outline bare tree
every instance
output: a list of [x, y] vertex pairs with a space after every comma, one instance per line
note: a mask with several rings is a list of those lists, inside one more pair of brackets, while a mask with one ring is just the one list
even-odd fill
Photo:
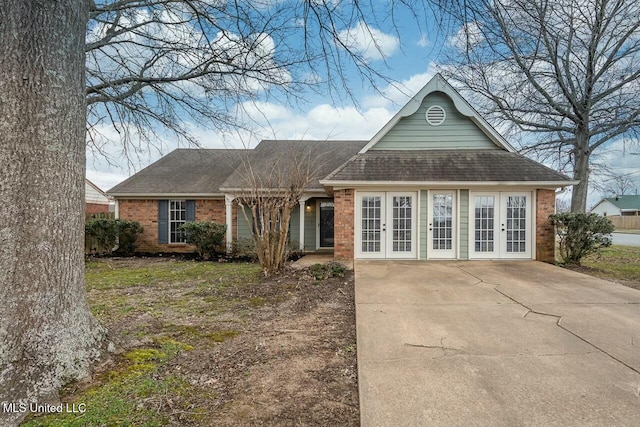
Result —
[[279, 102], [304, 102], [304, 94], [311, 90], [333, 99], [344, 98], [355, 101], [346, 71], [359, 72], [359, 79], [375, 89], [381, 81], [391, 81], [383, 71], [384, 61], [372, 62], [366, 53], [372, 49], [385, 58], [373, 29], [380, 21], [392, 20], [402, 7], [408, 9], [419, 23], [427, 21], [426, 6], [415, 0], [390, 1], [383, 4], [371, 0], [362, 2], [310, 1], [279, 1], [263, 0], [234, 2], [202, 0], [96, 0], [91, 12], [85, 49], [87, 56], [87, 91], [89, 142], [92, 148], [101, 151], [110, 138], [102, 136], [106, 130], [115, 129], [121, 138], [123, 152], [129, 156], [146, 153], [149, 144], [157, 144], [168, 132], [197, 146], [200, 142], [192, 135], [195, 126], [224, 129], [252, 126], [239, 121], [238, 109], [247, 101], [276, 98]]
[[[85, 29], [88, 16], [88, 3], [75, 0], [43, 1], [1, 0], [0, 5], [0, 160], [2, 167], [0, 186], [0, 359], [0, 402], [17, 405], [45, 398], [54, 401], [63, 382], [86, 375], [92, 362], [100, 353], [104, 340], [104, 332], [91, 315], [87, 304], [83, 270], [85, 132], [84, 53]], [[0, 412], [0, 425], [16, 425], [24, 415], [16, 405], [14, 412], [5, 408]]]
[[274, 158], [253, 160], [256, 154], [247, 149], [247, 155], [239, 169], [242, 189], [234, 194], [244, 219], [249, 225], [249, 230], [264, 274], [268, 276], [280, 271], [287, 261], [289, 245], [289, 228], [292, 212], [298, 205], [304, 191], [311, 182], [320, 178], [319, 174], [322, 164], [322, 159], [331, 153], [317, 151], [312, 145], [288, 141], [279, 144], [287, 144], [287, 150], [281, 151]]
[[523, 150], [555, 163], [560, 170], [572, 172], [575, 179], [581, 182], [573, 187], [571, 211], [585, 212], [592, 154], [604, 145], [620, 137], [637, 136], [640, 128], [640, 99], [637, 95], [640, 89], [640, 3], [633, 0], [466, 0], [457, 3], [450, 11], [462, 25], [459, 33], [451, 39], [452, 48], [443, 72], [470, 92], [494, 122], [520, 136], [520, 143]]
[[[422, 7], [420, 1], [374, 2], [297, 1], [135, 0], [36, 1], [0, 0], [0, 160], [3, 166], [0, 197], [0, 402], [24, 403], [46, 397], [54, 399], [59, 385], [84, 375], [103, 348], [105, 333], [92, 317], [86, 303], [83, 272], [83, 200], [86, 130], [93, 148], [101, 151], [108, 138], [99, 138], [107, 125], [121, 134], [125, 155], [140, 154], [143, 147], [128, 142], [143, 141], [153, 144], [168, 132], [196, 143], [192, 126], [237, 127], [235, 108], [247, 99], [302, 101], [302, 87], [330, 95], [351, 94], [344, 69], [354, 69], [371, 85], [386, 79], [348, 35], [353, 28], [363, 28], [380, 51], [370, 27], [372, 16], [394, 19], [396, 7]], [[0, 425], [15, 424], [25, 414], [4, 412], [0, 417]], [[286, 200], [294, 200], [301, 183], [292, 186]], [[413, 13], [417, 21], [427, 15]], [[262, 222], [278, 219], [273, 215]]]
[[622, 174], [615, 172], [607, 172], [609, 173], [602, 174], [596, 179], [593, 180], [593, 187], [606, 196], [618, 196], [627, 194], [636, 187], [634, 183], [628, 174]]

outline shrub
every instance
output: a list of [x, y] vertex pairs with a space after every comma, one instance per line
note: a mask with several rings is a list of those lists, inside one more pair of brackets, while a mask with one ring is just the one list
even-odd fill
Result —
[[210, 259], [217, 253], [222, 252], [222, 247], [226, 231], [226, 225], [218, 223], [205, 221], [192, 221], [184, 223], [178, 229], [184, 231], [187, 243], [194, 244], [200, 256], [205, 259]]
[[251, 238], [241, 238], [233, 241], [233, 255], [236, 257], [247, 258], [254, 261], [258, 260], [257, 252], [255, 248], [255, 244]]
[[309, 270], [312, 277], [316, 280], [323, 280], [328, 278], [337, 277], [344, 277], [346, 270], [345, 266], [337, 262], [328, 262], [330, 263], [323, 264], [317, 263], [312, 265]]
[[115, 220], [118, 224], [119, 235], [118, 236], [118, 246], [117, 251], [129, 255], [135, 253], [135, 243], [138, 237], [143, 231], [143, 227], [138, 222], [129, 220]]
[[111, 254], [116, 245], [118, 236], [118, 225], [115, 219], [101, 218], [87, 220], [85, 224], [85, 248], [93, 252]]
[[134, 221], [108, 218], [97, 218], [87, 220], [85, 224], [85, 248], [90, 251], [101, 253], [111, 254], [114, 249], [126, 254], [132, 254], [135, 250], [135, 242], [138, 236], [143, 230], [139, 223]]
[[599, 251], [601, 248], [611, 246], [611, 234], [614, 230], [614, 226], [608, 218], [592, 213], [560, 213], [549, 216], [552, 224], [556, 226], [556, 232], [558, 237], [560, 254], [564, 263], [580, 265], [581, 259], [590, 254]]

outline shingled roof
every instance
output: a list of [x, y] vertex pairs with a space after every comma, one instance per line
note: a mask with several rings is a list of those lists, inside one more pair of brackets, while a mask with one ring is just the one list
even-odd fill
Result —
[[622, 210], [640, 210], [640, 195], [618, 195], [620, 196], [611, 197], [603, 199], [611, 203], [618, 208]]
[[353, 158], [322, 181], [326, 186], [336, 182], [356, 181], [361, 182], [468, 182], [536, 182], [571, 183], [570, 178], [521, 155], [503, 150], [436, 150], [404, 151], [370, 150]]
[[[249, 178], [252, 173], [257, 182], [264, 183], [264, 188], [273, 188], [281, 175], [286, 175], [291, 169], [300, 165], [307, 166], [312, 173], [312, 181], [306, 186], [306, 190], [322, 190], [323, 188], [319, 181], [357, 153], [369, 141], [340, 141], [286, 140], [282, 141], [264, 140], [253, 150], [249, 154], [248, 163], [242, 163], [238, 167], [221, 186], [222, 190], [242, 189], [251, 187]], [[251, 174], [247, 171], [249, 165], [251, 169]]]
[[176, 149], [149, 166], [109, 190], [108, 194], [114, 196], [122, 196], [187, 195], [221, 195], [220, 186], [235, 170], [247, 154], [249, 150], [233, 149]]

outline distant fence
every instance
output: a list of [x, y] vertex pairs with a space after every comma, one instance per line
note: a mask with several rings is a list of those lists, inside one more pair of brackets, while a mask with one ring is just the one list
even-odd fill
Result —
[[86, 213], [85, 219], [87, 220], [92, 219], [115, 219], [115, 213], [113, 212], [101, 212], [97, 213]]
[[607, 216], [608, 219], [610, 219], [616, 229], [640, 229], [640, 216]]

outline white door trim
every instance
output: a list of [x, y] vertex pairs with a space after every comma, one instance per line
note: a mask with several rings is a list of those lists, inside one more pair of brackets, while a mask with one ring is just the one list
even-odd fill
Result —
[[[417, 192], [386, 192], [386, 199], [387, 210], [386, 221], [386, 258], [393, 259], [417, 259], [417, 247], [418, 243], [416, 238], [417, 236]], [[393, 249], [393, 229], [394, 223], [393, 208], [394, 210], [393, 201], [394, 197], [411, 197], [411, 213], [410, 224], [411, 228], [410, 241], [411, 250], [394, 252]]]
[[[355, 252], [356, 258], [363, 259], [373, 258], [376, 259], [417, 259], [418, 253], [418, 208], [418, 192], [413, 191], [405, 192], [386, 191], [368, 192], [363, 192], [357, 191], [355, 199], [355, 220], [354, 235]], [[412, 197], [410, 225], [411, 223], [411, 232], [410, 251], [397, 252], [393, 252], [393, 197]], [[362, 249], [362, 235], [363, 231], [362, 224], [362, 201], [364, 197], [380, 197], [380, 225], [377, 231], [373, 228], [374, 232], [379, 232], [380, 251], [372, 252], [364, 252]]]
[[[469, 259], [532, 259], [535, 252], [533, 249], [533, 242], [535, 234], [533, 231], [535, 223], [533, 205], [533, 191], [469, 191]], [[507, 252], [507, 212], [506, 199], [510, 196], [526, 196], [527, 201], [525, 215], [526, 226], [525, 231], [526, 235], [524, 252]], [[484, 196], [493, 197], [493, 251], [480, 252], [476, 252], [476, 248], [475, 233], [476, 229], [475, 206], [475, 197], [482, 197]]]
[[[316, 228], [316, 250], [321, 249], [333, 249], [335, 246], [321, 246], [320, 231], [320, 225], [321, 227], [320, 218], [320, 206], [322, 202], [329, 202], [334, 203], [334, 222], [335, 220], [335, 206], [334, 199], [328, 198], [317, 198], [316, 201], [316, 222], [315, 220]], [[335, 238], [335, 228], [334, 229], [334, 240]], [[335, 222], [333, 226], [335, 227]]]
[[[385, 233], [381, 230], [383, 230], [382, 224], [384, 224], [386, 211], [385, 192], [363, 192], [357, 191], [355, 199], [355, 225], [354, 230], [355, 234], [354, 238], [356, 258], [364, 259], [371, 258], [377, 259], [384, 258], [385, 244]], [[380, 225], [379, 229], [380, 235], [380, 250], [375, 252], [362, 252], [362, 235], [363, 231], [362, 226], [362, 199], [365, 197], [380, 197]]]
[[[428, 190], [427, 217], [427, 231], [426, 235], [427, 243], [427, 259], [457, 259], [458, 249], [458, 225], [459, 221], [458, 196], [459, 191], [451, 189], [446, 189], [442, 190], [438, 189]], [[433, 196], [436, 194], [452, 194], [452, 207], [451, 212], [452, 218], [451, 233], [452, 231], [451, 242], [451, 249], [447, 250], [438, 249], [434, 249], [433, 244], [433, 221], [434, 203]]]
[[[499, 252], [499, 231], [498, 227], [499, 217], [499, 208], [498, 206], [500, 197], [499, 192], [477, 192], [469, 191], [469, 259], [496, 259], [500, 257]], [[484, 251], [476, 252], [476, 242], [475, 235], [476, 229], [475, 206], [475, 197], [493, 197], [493, 227], [485, 230], [493, 233], [492, 245], [493, 245], [492, 251]]]

